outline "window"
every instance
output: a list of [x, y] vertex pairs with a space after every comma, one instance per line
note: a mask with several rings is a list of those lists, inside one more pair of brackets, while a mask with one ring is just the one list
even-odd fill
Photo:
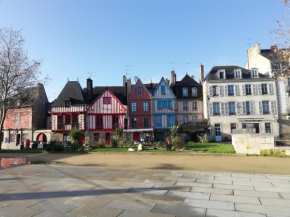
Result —
[[248, 100], [246, 103], [246, 114], [249, 115], [250, 115], [251, 111], [250, 113], [250, 103]]
[[137, 94], [140, 95], [142, 94], [142, 87], [137, 87]]
[[239, 79], [242, 78], [241, 71], [240, 69], [236, 69], [235, 71], [234, 69], [234, 74], [235, 78]]
[[144, 128], [149, 128], [149, 118], [144, 118], [143, 124], [144, 122]]
[[225, 71], [223, 70], [221, 71], [219, 71], [219, 78], [221, 79], [225, 79]]
[[251, 72], [252, 78], [258, 78], [258, 70], [256, 69], [252, 69]]
[[63, 140], [64, 142], [68, 141], [68, 133], [64, 133], [63, 136]]
[[198, 119], [197, 115], [193, 115], [193, 121], [197, 121]]
[[161, 116], [155, 116], [155, 121], [156, 127], [161, 127], [162, 125]]
[[173, 116], [167, 116], [167, 127], [172, 127], [173, 125]]
[[134, 129], [138, 128], [137, 127], [137, 118], [131, 118], [131, 127]]
[[148, 102], [143, 102], [143, 110], [144, 112], [148, 112]]
[[167, 101], [162, 101], [162, 108], [167, 108]]
[[68, 100], [66, 100], [65, 103], [65, 107], [70, 107], [71, 106], [71, 102]]
[[9, 142], [16, 142], [16, 134], [10, 134]]
[[193, 110], [197, 110], [197, 102], [193, 102], [192, 107]]
[[165, 95], [165, 85], [161, 85], [161, 94], [164, 95]]
[[213, 115], [220, 115], [220, 107], [219, 103], [213, 103]]
[[119, 116], [117, 115], [113, 115], [113, 127], [112, 125], [113, 129], [119, 128]]
[[104, 97], [103, 100], [103, 104], [105, 104], [106, 105], [111, 104], [111, 97]]
[[73, 127], [75, 127], [79, 128], [78, 121], [78, 115], [73, 115]]
[[232, 123], [230, 124], [231, 128], [231, 133], [233, 133], [233, 130], [237, 129], [236, 128], [236, 123]]
[[248, 84], [246, 85], [245, 86], [246, 95], [252, 95], [251, 89], [251, 85]]
[[168, 101], [168, 109], [172, 109], [172, 101]]
[[183, 122], [186, 123], [188, 122], [188, 116], [186, 115], [184, 116], [183, 117]]
[[229, 111], [229, 115], [235, 115], [236, 114], [235, 103], [236, 102], [230, 102], [228, 103]]
[[265, 133], [271, 133], [271, 124], [269, 123], [265, 123]]
[[15, 114], [15, 118], [14, 123], [16, 124], [20, 124], [20, 113], [16, 113], [18, 114]]
[[182, 93], [183, 97], [187, 97], [188, 95], [188, 88], [187, 87], [183, 87], [182, 89]]
[[270, 114], [269, 103], [269, 101], [262, 101], [263, 113], [264, 114]]
[[132, 102], [131, 105], [131, 110], [132, 112], [136, 112], [137, 110], [137, 106], [136, 102]]
[[198, 88], [194, 87], [192, 89], [192, 96], [197, 96], [197, 89]]
[[162, 109], [162, 101], [160, 100], [158, 100], [157, 105], [158, 103], [157, 107], [158, 105], [158, 109]]
[[212, 86], [213, 94], [213, 96], [219, 96], [218, 91], [218, 86]]
[[281, 67], [282, 69], [281, 64], [282, 63], [276, 63], [274, 67], [277, 71], [281, 71]]
[[70, 123], [71, 125], [71, 116], [69, 115], [65, 115], [65, 124], [69, 125]]
[[263, 96], [264, 94], [268, 94], [267, 85], [268, 84], [262, 84], [262, 92]]
[[95, 142], [99, 141], [99, 133], [94, 133], [94, 141], [97, 141]]
[[28, 133], [23, 133], [22, 136], [21, 140], [25, 142], [26, 142], [26, 141], [28, 138]]
[[183, 111], [188, 111], [188, 102], [183, 102]]
[[233, 96], [234, 94], [234, 85], [228, 85], [228, 94], [229, 96]]
[[103, 116], [97, 116], [96, 125], [97, 130], [98, 128], [101, 129], [103, 128]]

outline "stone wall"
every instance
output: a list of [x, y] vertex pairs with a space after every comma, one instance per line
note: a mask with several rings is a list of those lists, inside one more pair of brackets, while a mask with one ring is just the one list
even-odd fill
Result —
[[249, 134], [232, 134], [232, 144], [234, 147], [237, 154], [256, 154], [260, 155], [260, 151], [263, 150], [270, 150], [275, 148], [274, 134], [253, 134], [247, 133]]

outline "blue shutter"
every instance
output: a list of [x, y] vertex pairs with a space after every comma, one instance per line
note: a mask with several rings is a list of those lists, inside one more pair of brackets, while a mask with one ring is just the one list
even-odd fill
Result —
[[165, 94], [165, 86], [163, 84], [161, 87], [161, 94]]
[[162, 107], [162, 101], [160, 100], [158, 100], [158, 109], [161, 109]]

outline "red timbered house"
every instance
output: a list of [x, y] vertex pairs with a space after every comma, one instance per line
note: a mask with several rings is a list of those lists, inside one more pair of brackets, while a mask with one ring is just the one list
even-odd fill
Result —
[[[88, 130], [90, 141], [95, 142], [105, 142], [106, 144], [110, 144], [111, 134], [116, 128], [124, 129], [124, 120], [126, 116], [127, 112], [127, 106], [125, 105], [126, 97], [123, 93], [118, 93], [114, 94], [114, 89], [123, 91], [123, 87], [111, 87], [113, 88], [106, 87], [102, 92], [92, 103], [87, 110]], [[94, 92], [96, 93], [98, 88], [94, 88]]]
[[128, 108], [129, 118], [128, 120], [129, 124], [129, 128], [125, 131], [127, 134], [127, 138], [134, 141], [137, 141], [141, 139], [151, 138], [153, 133], [152, 118], [152, 95], [149, 90], [154, 85], [149, 85], [148, 88], [142, 83], [139, 78], [135, 85], [132, 89], [128, 96]]
[[[56, 100], [55, 100], [51, 106], [51, 130], [53, 133], [53, 138], [57, 139], [61, 141], [68, 141], [68, 135], [69, 131], [75, 127], [85, 132], [85, 119], [86, 103], [83, 94], [82, 89], [78, 81], [68, 81]], [[82, 140], [83, 145], [85, 142], [85, 136], [83, 133]]]

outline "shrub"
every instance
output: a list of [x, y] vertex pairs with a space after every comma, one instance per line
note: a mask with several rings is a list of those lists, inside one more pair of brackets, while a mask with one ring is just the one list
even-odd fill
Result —
[[160, 149], [161, 148], [165, 148], [166, 145], [164, 141], [159, 141], [155, 143], [156, 147]]
[[75, 126], [69, 133], [69, 138], [70, 136], [73, 142], [72, 146], [71, 144], [71, 149], [77, 149], [79, 148], [81, 144], [80, 139], [81, 141], [82, 132], [78, 129]]
[[122, 129], [117, 128], [112, 134], [111, 139], [111, 144], [113, 148], [115, 148], [119, 146], [122, 147], [124, 142], [125, 142], [125, 139], [123, 137], [123, 133]]
[[45, 150], [49, 152], [59, 152], [64, 151], [64, 147], [61, 142], [55, 139], [53, 140], [51, 140], [50, 143], [45, 146], [44, 147]]
[[173, 141], [173, 147], [176, 148], [184, 148], [185, 144], [186, 144], [182, 137], [178, 136], [176, 136]]
[[198, 136], [199, 142], [202, 143], [208, 143], [210, 141], [211, 137], [210, 135], [206, 134], [205, 134], [201, 136]]

